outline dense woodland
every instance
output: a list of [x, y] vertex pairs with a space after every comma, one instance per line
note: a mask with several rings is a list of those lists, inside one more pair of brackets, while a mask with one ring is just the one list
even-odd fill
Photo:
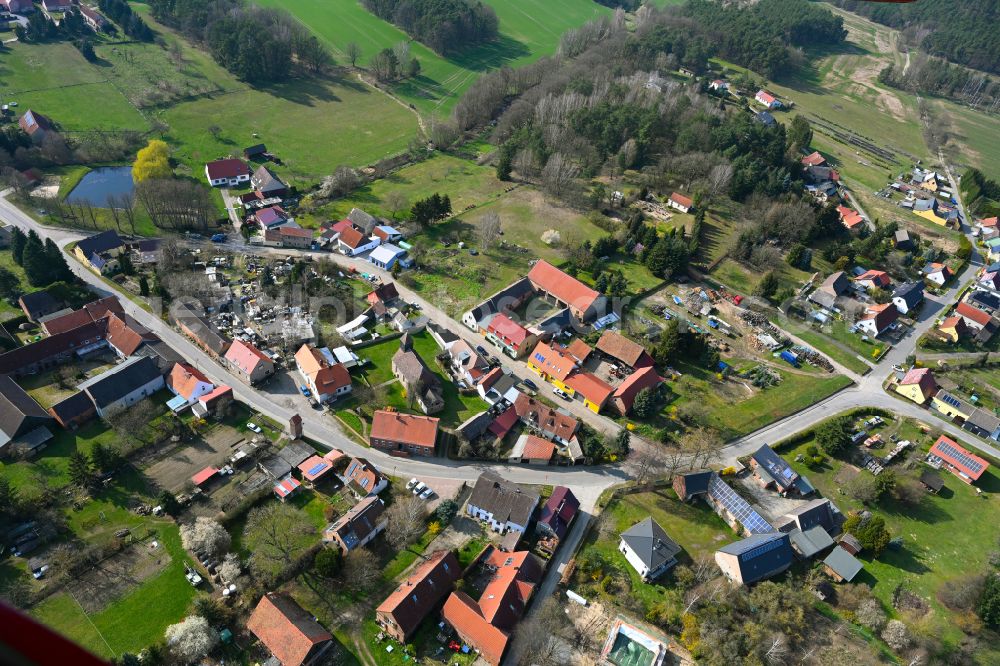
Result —
[[995, 0], [922, 0], [905, 4], [893, 3], [863, 2], [858, 0], [829, 0], [834, 4], [884, 25], [902, 30], [909, 41], [919, 45], [930, 54], [943, 57], [953, 62], [989, 72], [1000, 73], [1000, 42], [997, 38], [997, 27], [1000, 23], [1000, 4]]
[[284, 81], [293, 71], [293, 64], [297, 62], [311, 72], [321, 71], [332, 60], [329, 52], [308, 29], [297, 22], [285, 10], [265, 9], [246, 4], [241, 0], [149, 0], [153, 15], [160, 21], [180, 31], [193, 40], [206, 46], [218, 62], [237, 77], [252, 84], [277, 83]]
[[467, 0], [362, 0], [363, 6], [377, 16], [398, 26], [414, 38], [441, 54], [453, 53], [468, 47], [496, 39], [499, 34], [499, 23], [493, 8], [479, 1]]

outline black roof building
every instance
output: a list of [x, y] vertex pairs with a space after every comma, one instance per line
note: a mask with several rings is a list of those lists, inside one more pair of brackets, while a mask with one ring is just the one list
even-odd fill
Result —
[[531, 519], [539, 500], [539, 495], [525, 491], [515, 484], [507, 481], [492, 472], [484, 472], [477, 480], [467, 504], [492, 515], [494, 521], [501, 523], [511, 523], [526, 527]]
[[91, 257], [95, 254], [101, 254], [120, 247], [124, 245], [124, 241], [120, 238], [115, 230], [108, 230], [78, 241], [77, 247], [87, 258]]
[[649, 572], [660, 572], [665, 568], [676, 562], [676, 556], [682, 551], [681, 547], [668, 536], [659, 524], [650, 517], [649, 516], [620, 534], [621, 539], [643, 563]]
[[24, 294], [19, 299], [19, 304], [27, 317], [31, 321], [36, 322], [47, 315], [54, 313], [65, 307], [63, 301], [55, 297], [47, 290], [40, 290]]
[[744, 584], [749, 584], [760, 581], [783, 572], [792, 564], [794, 556], [788, 535], [783, 533], [754, 534], [743, 540], [726, 545], [716, 553], [716, 562], [731, 561], [736, 565], [734, 569], [722, 568], [726, 574]]
[[894, 300], [898, 298], [904, 302], [908, 310], [916, 307], [924, 298], [924, 283], [915, 281], [899, 285], [893, 292], [892, 297]]
[[135, 360], [129, 361], [80, 385], [99, 410], [113, 405], [134, 391], [162, 377], [157, 365], [149, 357], [139, 357]]
[[[52, 421], [51, 417], [39, 404], [8, 376], [0, 374], [0, 454], [6, 453], [9, 446], [14, 442], [29, 435], [36, 430], [45, 426]], [[50, 432], [46, 439], [52, 437]]]

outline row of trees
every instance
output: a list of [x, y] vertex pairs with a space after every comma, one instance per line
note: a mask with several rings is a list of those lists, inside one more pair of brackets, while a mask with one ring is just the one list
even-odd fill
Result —
[[[43, 242], [34, 230], [30, 230], [26, 236], [19, 227], [13, 227], [11, 235], [10, 245], [14, 262], [23, 268], [30, 285], [37, 287], [43, 287], [58, 282], [67, 282], [72, 280], [73, 276], [62, 252], [51, 239], [47, 239]], [[5, 282], [9, 282], [9, 277]]]
[[306, 27], [295, 21], [287, 11], [280, 9], [266, 9], [247, 4], [242, 0], [212, 0], [208, 2], [193, 0], [151, 0], [150, 5], [156, 19], [177, 29], [195, 41], [205, 45], [219, 63], [239, 78], [250, 83], [258, 84], [284, 81], [292, 71], [294, 63], [299, 63], [311, 72], [320, 72], [333, 61], [330, 53]]
[[[98, 8], [110, 19], [121, 26], [126, 35], [136, 40], [148, 42], [153, 40], [154, 34], [147, 24], [134, 12], [126, 0], [98, 0]], [[105, 29], [113, 35], [116, 31], [115, 26], [109, 25]]]
[[453, 53], [462, 49], [496, 39], [499, 34], [499, 22], [493, 8], [478, 0], [362, 0], [363, 7], [377, 16], [398, 26], [414, 38], [441, 54]]

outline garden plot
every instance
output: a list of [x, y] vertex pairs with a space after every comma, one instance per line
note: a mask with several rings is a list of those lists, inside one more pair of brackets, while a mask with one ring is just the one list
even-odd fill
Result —
[[88, 571], [80, 575], [68, 585], [68, 591], [87, 614], [91, 615], [99, 613], [140, 585], [165, 569], [171, 563], [171, 557], [162, 544], [154, 540], [134, 544], [122, 551], [104, 560]]

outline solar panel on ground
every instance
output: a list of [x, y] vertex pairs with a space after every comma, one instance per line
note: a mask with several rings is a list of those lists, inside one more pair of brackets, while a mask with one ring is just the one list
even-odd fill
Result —
[[940, 452], [949, 456], [955, 461], [960, 463], [971, 471], [976, 472], [981, 471], [983, 467], [981, 463], [971, 457], [966, 453], [957, 449], [948, 442], [941, 441], [937, 443], [937, 448]]
[[773, 532], [774, 528], [762, 517], [758, 514], [748, 502], [737, 494], [734, 490], [717, 475], [713, 475], [709, 484], [709, 494], [727, 509], [750, 534], [763, 534]]

